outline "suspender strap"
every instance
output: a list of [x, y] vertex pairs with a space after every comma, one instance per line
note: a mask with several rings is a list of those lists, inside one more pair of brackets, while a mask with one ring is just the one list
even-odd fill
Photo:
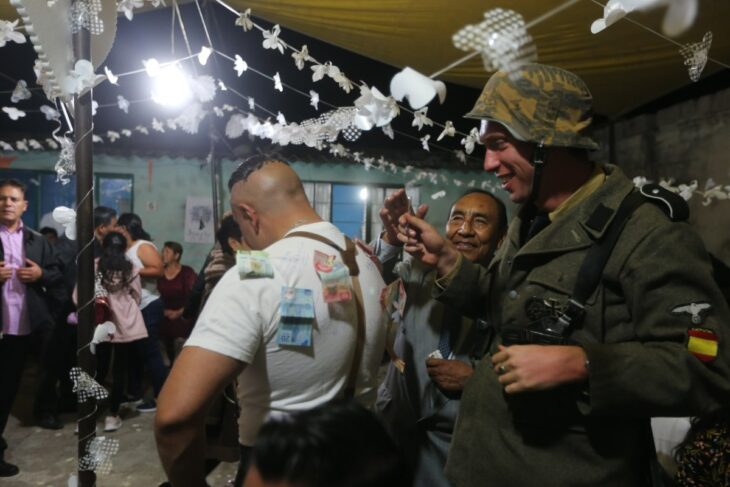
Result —
[[300, 231], [288, 233], [284, 238], [295, 237], [307, 238], [324, 244], [336, 249], [339, 253], [346, 267], [348, 268], [352, 283], [354, 299], [357, 311], [356, 334], [356, 345], [352, 363], [350, 368], [345, 386], [344, 397], [351, 400], [355, 395], [357, 378], [359, 371], [359, 366], [362, 359], [365, 341], [365, 321], [364, 304], [362, 290], [359, 281], [359, 269], [356, 259], [357, 250], [353, 241], [345, 236], [346, 246], [345, 250], [330, 240], [320, 235], [308, 232]]

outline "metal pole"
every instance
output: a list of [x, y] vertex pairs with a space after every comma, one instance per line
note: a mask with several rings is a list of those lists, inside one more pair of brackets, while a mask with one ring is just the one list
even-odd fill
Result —
[[218, 231], [220, 220], [220, 198], [219, 194], [220, 176], [220, 161], [215, 156], [215, 144], [217, 137], [214, 132], [213, 123], [211, 120], [209, 133], [210, 137], [210, 149], [207, 160], [211, 174], [213, 219], [214, 231]]
[[[93, 378], [95, 374], [94, 358], [87, 345], [91, 342], [94, 326], [94, 309], [92, 301], [94, 294], [94, 273], [93, 246], [88, 244], [93, 240], [93, 178], [92, 117], [91, 113], [92, 97], [90, 89], [85, 95], [75, 97], [74, 114], [77, 220], [77, 242], [81, 251], [77, 259], [78, 270], [77, 277], [78, 296], [77, 301], [79, 305], [77, 339], [78, 365]], [[79, 418], [78, 453], [79, 459], [85, 455], [87, 446], [94, 438], [96, 427], [96, 401], [88, 398], [87, 402], [79, 403]], [[90, 32], [82, 27], [73, 37], [74, 60], [91, 59], [90, 44]], [[96, 483], [96, 474], [92, 471], [83, 471], [79, 470], [78, 475], [79, 481], [78, 485], [82, 487], [93, 487]]]

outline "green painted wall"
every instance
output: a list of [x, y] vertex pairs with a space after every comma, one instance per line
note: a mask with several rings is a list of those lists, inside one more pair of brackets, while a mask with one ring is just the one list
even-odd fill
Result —
[[[131, 174], [134, 179], [134, 212], [141, 216], [145, 228], [160, 247], [165, 240], [179, 241], [184, 247], [183, 263], [199, 269], [211, 245], [184, 242], [184, 220], [186, 197], [211, 197], [211, 181], [210, 170], [201, 160], [161, 158], [150, 159], [152, 168], [148, 172], [148, 159], [137, 157], [128, 157], [96, 155], [94, 161], [95, 173]], [[401, 185], [416, 176], [412, 173], [407, 175], [386, 173], [373, 169], [367, 171], [361, 166], [351, 163], [299, 163], [291, 164], [303, 180], [340, 183]], [[449, 183], [430, 184], [426, 179], [418, 183], [421, 194], [421, 202], [430, 205], [428, 220], [440, 229], [444, 227], [450, 206], [454, 199], [467, 189], [465, 185], [474, 179], [478, 187], [483, 180], [494, 181], [493, 177], [480, 171], [458, 170], [438, 172], [449, 177]], [[14, 169], [53, 170], [56, 160], [56, 153], [46, 152], [20, 152], [10, 166]], [[227, 179], [238, 164], [234, 161], [224, 160], [221, 164], [222, 182], [220, 195], [225, 211], [228, 207]], [[430, 195], [442, 190], [447, 191], [444, 197], [432, 201]], [[450, 182], [455, 178], [465, 183], [459, 188]], [[498, 194], [504, 201], [505, 194]]]

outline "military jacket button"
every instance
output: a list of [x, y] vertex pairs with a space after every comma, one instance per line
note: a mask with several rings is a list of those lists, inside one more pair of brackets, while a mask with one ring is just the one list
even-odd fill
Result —
[[515, 290], [511, 290], [508, 294], [508, 296], [512, 299], [516, 299], [518, 296], [518, 292]]

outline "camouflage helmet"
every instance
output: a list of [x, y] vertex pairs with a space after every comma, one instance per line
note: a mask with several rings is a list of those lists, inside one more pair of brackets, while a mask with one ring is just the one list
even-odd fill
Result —
[[573, 147], [594, 150], [599, 147], [591, 138], [582, 134], [592, 121], [592, 97], [585, 83], [574, 74], [556, 67], [537, 64], [527, 64], [522, 66], [511, 75], [503, 71], [497, 72], [489, 79], [475, 105], [464, 117], [498, 122], [506, 127], [515, 138], [522, 141], [538, 143], [542, 142], [547, 146]]

